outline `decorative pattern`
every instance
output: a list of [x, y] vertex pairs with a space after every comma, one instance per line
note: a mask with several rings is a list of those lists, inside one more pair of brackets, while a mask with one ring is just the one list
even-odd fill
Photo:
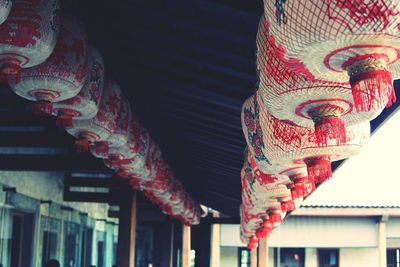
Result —
[[66, 127], [72, 126], [72, 119], [79, 119], [86, 120], [91, 119], [97, 114], [103, 91], [104, 79], [104, 64], [102, 56], [96, 48], [89, 46], [89, 60], [88, 64], [89, 66], [88, 78], [83, 88], [75, 97], [59, 102], [55, 102], [53, 105], [53, 115], [57, 117], [57, 124]]
[[41, 64], [30, 68], [23, 69], [19, 77], [13, 76], [9, 81], [10, 86], [16, 94], [30, 100], [36, 101], [36, 113], [52, 115], [52, 103], [68, 99], [77, 95], [81, 90], [86, 81], [87, 69], [87, 41], [83, 26], [79, 22], [72, 18], [67, 16], [63, 16], [60, 32], [57, 43], [53, 52], [47, 60]]
[[[0, 71], [4, 74], [9, 75], [14, 74], [18, 74], [21, 68], [28, 68], [39, 64], [45, 61], [51, 54], [55, 46], [60, 23], [59, 24], [58, 13], [59, 7], [58, 0], [14, 0], [12, 3], [12, 8], [6, 20], [0, 25]], [[8, 0], [3, 3], [8, 3]], [[48, 23], [50, 21], [53, 23]]]

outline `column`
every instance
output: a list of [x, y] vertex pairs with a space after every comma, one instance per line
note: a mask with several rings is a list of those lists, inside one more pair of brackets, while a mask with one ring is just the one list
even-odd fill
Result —
[[190, 244], [191, 240], [191, 231], [190, 226], [183, 225], [182, 246], [182, 267], [190, 267], [190, 252], [191, 248]]
[[220, 265], [220, 224], [212, 224], [211, 229], [211, 249], [210, 266], [213, 267], [219, 267]]
[[250, 266], [253, 267], [257, 267], [257, 249], [252, 249], [250, 253]]
[[121, 197], [120, 210], [118, 240], [117, 267], [135, 267], [135, 248], [136, 226], [136, 192], [131, 191], [127, 193], [127, 197], [125, 198]]
[[258, 255], [258, 267], [268, 267], [268, 249], [267, 238], [262, 238], [264, 239], [259, 240]]
[[387, 265], [387, 257], [386, 252], [387, 248], [386, 243], [386, 223], [388, 219], [388, 216], [382, 216], [379, 221], [378, 224], [378, 240], [379, 260], [379, 267], [386, 267]]

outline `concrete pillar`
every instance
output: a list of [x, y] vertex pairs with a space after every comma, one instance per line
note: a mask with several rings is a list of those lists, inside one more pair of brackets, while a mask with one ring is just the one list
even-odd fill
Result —
[[257, 249], [252, 249], [250, 253], [250, 267], [257, 267], [258, 264], [257, 259]]
[[272, 267], [268, 265], [268, 249], [267, 238], [262, 238], [264, 239], [259, 240], [258, 255], [258, 267]]
[[220, 225], [218, 224], [213, 224], [211, 227], [211, 249], [210, 254], [211, 252], [210, 261], [210, 266], [213, 267], [219, 267], [220, 265]]
[[387, 257], [386, 252], [387, 248], [386, 241], [386, 223], [388, 219], [388, 216], [383, 216], [380, 219], [379, 223], [378, 221], [378, 240], [379, 260], [379, 267], [386, 267], [387, 265]]
[[130, 191], [127, 198], [122, 198], [120, 205], [120, 213], [119, 224], [118, 243], [117, 266], [122, 267], [135, 267], [135, 249], [136, 227], [136, 192]]
[[190, 226], [183, 225], [182, 246], [182, 267], [190, 267], [190, 262], [191, 238], [191, 231]]

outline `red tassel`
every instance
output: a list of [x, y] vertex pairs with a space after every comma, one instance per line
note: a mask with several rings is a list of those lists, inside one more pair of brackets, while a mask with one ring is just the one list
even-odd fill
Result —
[[256, 232], [256, 236], [258, 239], [262, 239], [266, 237], [267, 237], [267, 231], [265, 229], [261, 229]]
[[281, 214], [277, 213], [271, 213], [273, 214], [269, 214], [268, 222], [272, 224], [273, 225], [279, 224], [283, 221], [282, 220]]
[[106, 156], [107, 154], [108, 156], [109, 147], [109, 143], [106, 141], [99, 141], [101, 142], [96, 142], [95, 145], [95, 149], [97, 154]]
[[88, 152], [89, 150], [89, 141], [85, 139], [79, 139], [75, 141], [75, 145], [77, 153], [78, 152]]
[[394, 89], [392, 75], [390, 71], [384, 70], [370, 70], [372, 71], [363, 72], [355, 75], [350, 78], [350, 82], [354, 103], [357, 111], [369, 111], [376, 107], [379, 108], [389, 106], [396, 101], [396, 97]]
[[250, 250], [252, 250], [256, 248], [257, 248], [258, 244], [258, 240], [257, 237], [254, 236], [250, 238], [247, 248]]
[[68, 115], [58, 115], [56, 121], [56, 125], [58, 126], [62, 126], [66, 128], [71, 127], [72, 127], [72, 116]]
[[295, 205], [294, 201], [290, 200], [292, 201], [288, 201], [281, 203], [281, 206], [282, 212], [287, 212], [295, 210]]
[[336, 117], [323, 117], [315, 122], [315, 136], [316, 144], [320, 147], [326, 147], [330, 139], [336, 140], [336, 145], [342, 145], [346, 144], [346, 130], [344, 121], [340, 118]]
[[47, 116], [52, 116], [53, 106], [52, 102], [48, 101], [38, 101], [35, 103], [34, 112], [36, 115]]
[[308, 161], [307, 162], [307, 169], [309, 177], [310, 178], [316, 183], [322, 183], [331, 178], [332, 177], [332, 173], [331, 164], [330, 160], [325, 158], [319, 158], [317, 159], [312, 159]]

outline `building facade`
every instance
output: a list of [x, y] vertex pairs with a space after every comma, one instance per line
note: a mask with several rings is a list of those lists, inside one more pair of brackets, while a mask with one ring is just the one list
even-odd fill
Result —
[[[381, 266], [396, 267], [400, 265], [400, 213], [397, 207], [305, 207], [300, 209], [287, 218], [283, 224], [274, 230], [268, 240], [269, 252], [269, 267], [328, 267]], [[221, 225], [220, 235], [221, 239], [220, 246], [220, 267], [227, 267], [237, 266], [242, 267], [250, 266], [249, 253], [239, 239], [239, 225]]]

